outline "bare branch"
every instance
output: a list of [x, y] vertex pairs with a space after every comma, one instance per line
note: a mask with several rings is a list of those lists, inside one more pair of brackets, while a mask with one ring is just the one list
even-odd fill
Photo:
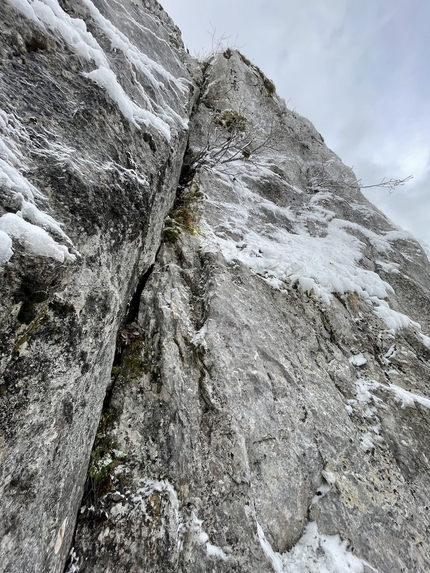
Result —
[[401, 186], [409, 181], [413, 178], [412, 174], [403, 179], [398, 179], [392, 178], [388, 180], [384, 177], [381, 182], [377, 184], [367, 185], [362, 185], [360, 180], [356, 181], [360, 189], [364, 189], [381, 187], [389, 189], [390, 193], [393, 192], [396, 187]]
[[348, 189], [359, 189], [382, 188], [387, 188], [391, 194], [396, 187], [404, 185], [414, 177], [411, 175], [403, 179], [390, 178], [390, 179], [383, 178], [381, 182], [376, 184], [363, 185], [362, 179], [354, 181], [348, 180], [344, 176], [337, 174], [334, 178], [329, 172], [329, 166], [332, 161], [327, 161], [321, 158], [321, 165], [308, 168], [308, 187], [309, 191], [314, 193], [324, 189], [327, 190], [333, 189], [334, 187]]

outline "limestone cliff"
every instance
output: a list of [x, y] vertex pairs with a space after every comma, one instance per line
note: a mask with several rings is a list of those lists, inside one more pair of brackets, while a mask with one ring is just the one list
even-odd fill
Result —
[[173, 202], [187, 139], [187, 124], [195, 87], [186, 66], [187, 59], [178, 32], [157, 3], [112, 2], [33, 2], [17, 1], [1, 2], [0, 174], [2, 201], [0, 224], [1, 254], [1, 450], [0, 570], [5, 571], [62, 571], [70, 548], [90, 455], [110, 375], [119, 325], [125, 322], [138, 284], [156, 256], [164, 217]]
[[238, 52], [228, 50], [200, 64], [185, 53], [178, 31], [157, 2], [9, 0], [1, 5], [0, 150], [1, 211], [0, 215], [2, 420], [1, 425], [0, 524], [1, 572], [207, 572], [423, 572], [430, 568], [429, 527], [430, 366], [429, 262], [417, 241], [397, 228], [362, 196], [353, 173], [324, 144], [323, 138], [308, 121], [289, 110], [265, 75]]

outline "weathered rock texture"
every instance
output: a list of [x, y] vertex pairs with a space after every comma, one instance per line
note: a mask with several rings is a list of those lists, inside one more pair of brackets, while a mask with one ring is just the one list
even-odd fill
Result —
[[[110, 375], [119, 325], [124, 321], [140, 279], [154, 260], [164, 218], [173, 201], [187, 139], [186, 123], [194, 92], [178, 31], [156, 3], [96, 2], [100, 17], [91, 2], [1, 2], [0, 81], [1, 137], [6, 146], [0, 147], [2, 208], [0, 214], [21, 212], [31, 224], [27, 236], [12, 237], [13, 256], [1, 268], [1, 437], [0, 570], [9, 572], [62, 571], [69, 551], [91, 450]], [[59, 221], [70, 242], [53, 230], [50, 235], [73, 255], [42, 256], [32, 235], [37, 219], [25, 215], [24, 201]], [[106, 90], [85, 75], [103, 66], [140, 108], [155, 111], [152, 121], [140, 121], [138, 110], [127, 114], [126, 95], [116, 104]], [[133, 48], [109, 37], [117, 29], [126, 35]], [[157, 129], [156, 116], [163, 117], [165, 130], [170, 128], [170, 141]], [[146, 67], [139, 68], [132, 63], [137, 53]], [[43, 214], [42, 226], [50, 231]]]
[[[73, 544], [67, 572], [303, 572], [334, 571], [424, 573], [430, 569], [429, 526], [430, 368], [429, 261], [416, 241], [396, 228], [361, 195], [353, 173], [329, 150], [310, 122], [288, 110], [265, 75], [238, 53], [229, 50], [198, 66], [182, 49], [179, 34], [157, 3], [95, 3], [106, 20], [102, 20], [89, 0], [45, 4], [84, 22], [130, 100], [126, 100], [93, 70], [106, 66], [99, 53], [87, 59], [60, 27], [16, 14], [27, 2], [14, 1], [2, 7], [2, 129], [8, 148], [0, 154], [46, 197], [34, 197], [34, 205], [62, 222], [64, 236], [45, 225], [63, 254], [63, 261], [35, 252], [22, 235], [12, 237], [13, 252], [2, 266], [2, 385], [1, 500], [2, 571], [61, 571]], [[25, 220], [36, 225], [25, 209], [25, 183], [12, 185], [3, 176], [4, 214], [20, 212]], [[111, 26], [125, 34], [120, 43]], [[0, 219], [0, 230], [12, 232]]]

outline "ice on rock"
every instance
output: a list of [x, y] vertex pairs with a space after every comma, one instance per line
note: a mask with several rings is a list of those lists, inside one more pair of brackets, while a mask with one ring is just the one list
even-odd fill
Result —
[[0, 229], [0, 265], [3, 265], [9, 261], [13, 254], [12, 245], [12, 241], [8, 234]]
[[137, 126], [142, 123], [148, 126], [151, 125], [161, 133], [162, 133], [167, 140], [170, 140], [170, 128], [165, 122], [150, 112], [143, 109], [133, 102], [127, 95], [117, 80], [116, 75], [109, 69], [105, 66], [100, 66], [99, 68], [89, 73], [84, 74], [87, 78], [92, 80], [105, 89], [111, 98], [118, 106], [123, 115], [130, 121]]
[[[86, 23], [81, 19], [71, 17], [62, 9], [57, 0], [37, 0], [33, 2], [29, 0], [8, 0], [18, 11], [35, 22], [43, 28], [47, 28], [57, 35], [61, 37], [74, 52], [87, 61], [93, 61], [98, 68], [84, 75], [106, 90], [109, 96], [118, 106], [123, 115], [137, 127], [141, 124], [150, 125], [169, 141], [171, 136], [169, 124], [165, 120], [180, 124], [182, 129], [187, 127], [187, 121], [182, 118], [168, 105], [160, 95], [160, 105], [152, 104], [150, 99], [139, 83], [144, 100], [150, 109], [146, 110], [133, 101], [126, 93], [120, 84], [116, 75], [110, 67], [107, 56], [93, 35], [87, 30]], [[85, 0], [85, 4], [98, 24], [110, 40], [113, 48], [121, 49], [132, 65], [146, 76], [153, 86], [156, 92], [160, 92], [160, 88], [164, 88], [163, 82], [156, 79], [155, 74], [183, 94], [188, 89], [183, 80], [176, 78], [161, 66], [142, 53], [108, 20], [103, 16], [90, 0]], [[155, 106], [159, 110], [157, 115], [154, 111]]]
[[[7, 213], [0, 217], [0, 230], [2, 233], [0, 240], [6, 235], [21, 242], [27, 250], [36, 255], [51, 257], [61, 262], [68, 260], [75, 260], [75, 256], [70, 254], [66, 246], [58, 244], [45, 230], [24, 220], [18, 211], [18, 214]], [[6, 246], [6, 258], [8, 253]], [[2, 262], [7, 262], [8, 259]]]
[[310, 522], [305, 529], [304, 533], [298, 542], [289, 552], [282, 554], [275, 552], [266, 538], [261, 527], [257, 522], [257, 532], [261, 546], [267, 558], [276, 573], [364, 573], [365, 567], [376, 573], [378, 571], [348, 550], [348, 542], [341, 539], [339, 535], [320, 535], [316, 522]]

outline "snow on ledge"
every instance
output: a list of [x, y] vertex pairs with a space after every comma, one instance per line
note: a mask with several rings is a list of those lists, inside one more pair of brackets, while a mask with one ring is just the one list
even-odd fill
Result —
[[261, 527], [257, 521], [257, 534], [264, 553], [276, 573], [364, 573], [365, 566], [375, 573], [379, 573], [365, 561], [356, 556], [348, 550], [348, 542], [341, 539], [339, 535], [323, 535], [319, 533], [316, 522], [310, 522], [305, 529], [304, 534], [298, 542], [289, 552], [282, 554], [275, 552], [267, 540]]
[[53, 258], [61, 262], [68, 260], [74, 261], [76, 257], [72, 254], [70, 254], [67, 247], [56, 242], [45, 230], [38, 226], [28, 222], [23, 219], [20, 212], [15, 214], [11, 213], [7, 213], [0, 217], [0, 264], [5, 264], [11, 257], [13, 253], [11, 246], [6, 237], [21, 241], [28, 251], [36, 255]]
[[[358, 378], [355, 383], [356, 387], [356, 400], [349, 400], [348, 402], [353, 405], [357, 402], [364, 407], [372, 402], [377, 403], [382, 402], [381, 398], [376, 397], [371, 391], [380, 389], [384, 391], [391, 392], [394, 396], [395, 400], [401, 403], [402, 408], [413, 406], [416, 402], [425, 407], [430, 409], [430, 398], [416, 394], [392, 383], [387, 384], [389, 385], [382, 384], [374, 380], [369, 380], [362, 378]], [[371, 414], [375, 412], [368, 412]]]
[[[108, 60], [105, 53], [93, 35], [87, 30], [86, 23], [81, 19], [73, 18], [62, 9], [57, 0], [8, 0], [11, 5], [19, 12], [36, 23], [43, 29], [48, 28], [59, 36], [68, 46], [72, 50], [86, 61], [93, 61], [98, 68], [84, 75], [105, 89], [110, 97], [118, 106], [124, 117], [138, 127], [140, 123], [150, 125], [160, 133], [168, 142], [171, 138], [170, 126], [152, 111], [143, 109], [131, 100], [120, 84], [115, 74], [110, 68]], [[121, 41], [127, 57], [132, 59], [134, 64], [154, 82], [157, 82], [150, 72], [151, 66], [161, 75], [162, 66], [158, 65], [132, 47], [130, 42], [124, 44], [124, 38], [119, 38], [118, 33], [112, 25], [108, 26], [107, 22], [89, 0], [85, 3], [91, 8], [93, 16], [96, 16], [99, 24], [112, 40]], [[170, 109], [172, 122], [182, 121], [180, 117]], [[179, 81], [173, 84], [183, 92], [184, 86]], [[164, 70], [164, 75], [166, 79], [174, 78]], [[146, 96], [147, 104], [152, 107], [148, 96]]]
[[130, 122], [139, 128], [139, 123], [143, 123], [148, 126], [151, 125], [156, 129], [168, 140], [170, 140], [170, 128], [165, 122], [150, 112], [143, 109], [133, 102], [127, 95], [119, 83], [114, 72], [105, 66], [101, 66], [89, 73], [82, 74], [87, 78], [90, 79], [106, 90], [111, 99], [117, 104], [121, 112]]
[[[264, 215], [268, 201], [250, 188], [247, 179], [235, 174], [234, 178], [227, 174], [215, 170], [215, 176], [224, 190], [221, 200], [211, 200], [211, 206], [219, 211], [216, 226], [205, 222], [204, 230], [206, 239], [202, 248], [206, 251], [220, 250], [227, 261], [240, 261], [275, 289], [285, 291], [288, 284], [295, 285], [304, 293], [313, 294], [329, 306], [335, 293], [342, 295], [355, 293], [372, 306], [375, 314], [392, 332], [412, 326], [420, 330], [420, 326], [405, 315], [391, 308], [386, 299], [395, 294], [393, 287], [375, 271], [364, 268], [361, 263], [365, 246], [364, 242], [357, 237], [357, 233], [367, 238], [377, 252], [388, 255], [392, 249], [391, 241], [401, 238], [411, 240], [411, 236], [400, 231], [391, 231], [379, 234], [359, 224], [336, 217], [330, 212], [311, 203], [293, 216], [290, 207], [276, 206], [276, 213], [280, 220], [289, 220], [292, 230], [284, 228], [281, 224], [276, 226]], [[325, 231], [322, 235], [314, 235], [306, 228], [309, 221], [317, 221]], [[396, 271], [398, 264], [377, 259], [380, 269]], [[259, 167], [259, 178], [265, 174], [264, 167]]]

